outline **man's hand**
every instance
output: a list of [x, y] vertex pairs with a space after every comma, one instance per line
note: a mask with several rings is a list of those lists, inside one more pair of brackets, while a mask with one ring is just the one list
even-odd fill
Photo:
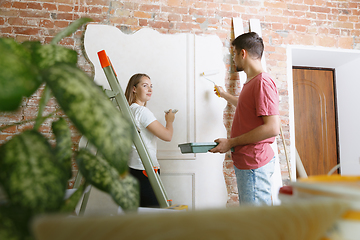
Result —
[[221, 139], [217, 139], [213, 142], [215, 142], [219, 144], [214, 148], [210, 150], [209, 151], [209, 152], [216, 153], [224, 153], [228, 152], [231, 148], [232, 146], [230, 144], [230, 140], [225, 138], [219, 138]]

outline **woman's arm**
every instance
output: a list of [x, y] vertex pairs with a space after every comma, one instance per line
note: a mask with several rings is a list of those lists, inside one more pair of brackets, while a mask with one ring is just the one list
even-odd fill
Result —
[[175, 113], [172, 112], [170, 108], [170, 112], [165, 114], [166, 126], [164, 127], [160, 122], [156, 120], [149, 124], [147, 127], [148, 130], [160, 139], [167, 142], [171, 141], [173, 133], [173, 124], [175, 117]]

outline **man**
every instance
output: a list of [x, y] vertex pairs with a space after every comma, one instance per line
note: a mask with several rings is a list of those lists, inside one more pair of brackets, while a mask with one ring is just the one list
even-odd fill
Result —
[[219, 144], [209, 152], [217, 153], [224, 153], [233, 148], [232, 155], [239, 193], [239, 199], [240, 205], [271, 205], [271, 189], [270, 178], [274, 171], [275, 160], [273, 151], [270, 144], [274, 142], [275, 138], [279, 133], [279, 128], [280, 124], [278, 107], [279, 101], [277, 89], [275, 83], [269, 74], [265, 72], [262, 67], [261, 58], [263, 53], [264, 47], [262, 39], [255, 32], [249, 32], [239, 36], [231, 43], [234, 50], [234, 63], [237, 71], [243, 71], [247, 74], [247, 79], [238, 98], [226, 92], [222, 88], [216, 85], [221, 97], [237, 107], [236, 108], [231, 131], [231, 135], [229, 139], [222, 138], [214, 140]]

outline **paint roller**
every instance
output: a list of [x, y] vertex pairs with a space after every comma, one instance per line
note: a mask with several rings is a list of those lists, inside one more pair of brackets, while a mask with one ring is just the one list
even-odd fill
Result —
[[207, 80], [213, 83], [214, 84], [214, 88], [216, 92], [216, 94], [219, 98], [220, 96], [220, 94], [217, 88], [216, 89], [216, 85], [215, 82], [206, 77], [206, 76], [215, 75], [219, 73], [219, 71], [217, 70], [208, 70], [210, 71], [205, 71], [200, 73], [200, 76], [203, 77]]

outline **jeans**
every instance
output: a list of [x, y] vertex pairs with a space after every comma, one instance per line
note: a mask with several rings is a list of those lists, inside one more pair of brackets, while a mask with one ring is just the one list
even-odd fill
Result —
[[240, 205], [272, 205], [271, 190], [271, 184], [270, 179], [274, 172], [275, 160], [275, 156], [270, 162], [263, 166], [257, 169], [243, 170], [238, 169], [234, 166], [237, 181], [239, 200]]

